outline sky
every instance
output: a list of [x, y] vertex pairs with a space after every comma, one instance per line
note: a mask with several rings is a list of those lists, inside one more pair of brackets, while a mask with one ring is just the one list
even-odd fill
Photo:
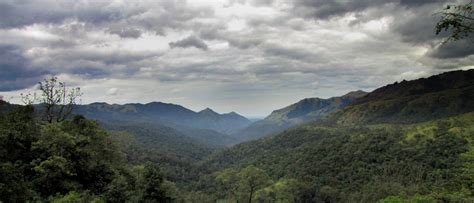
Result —
[[122, 1], [88, 0], [67, 1], [51, 0], [1, 0], [0, 5], [0, 95], [12, 103], [20, 103], [20, 93], [35, 91], [38, 82], [54, 75], [71, 87], [80, 87], [83, 93], [81, 103], [103, 102], [112, 103], [145, 103], [156, 101], [179, 104], [196, 111], [209, 107], [222, 113], [234, 111], [249, 117], [262, 117], [275, 110], [309, 97], [327, 98], [342, 95], [350, 91], [359, 90], [371, 91], [378, 87], [398, 81], [414, 79], [453, 70], [473, 68], [474, 60], [473, 39], [468, 39], [446, 44], [441, 43], [447, 34], [435, 35], [434, 27], [440, 18], [439, 12], [447, 4], [455, 4], [467, 1], [418, 0], [273, 0], [176, 0]]

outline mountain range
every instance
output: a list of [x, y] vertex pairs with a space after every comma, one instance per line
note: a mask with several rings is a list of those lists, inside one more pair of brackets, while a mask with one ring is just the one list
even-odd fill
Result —
[[193, 128], [214, 130], [221, 133], [225, 133], [229, 131], [244, 127], [250, 124], [252, 122], [244, 117], [234, 112], [223, 114], [217, 113], [209, 108], [207, 108], [199, 112], [195, 112], [180, 105], [158, 102], [153, 102], [145, 104], [138, 104], [138, 103], [119, 105], [120, 104], [95, 103], [84, 105], [78, 105], [75, 109], [75, 114], [81, 114], [92, 119], [105, 120], [118, 120], [129, 121], [158, 122], [163, 124], [185, 126]]
[[324, 118], [332, 113], [342, 109], [358, 98], [365, 96], [367, 92], [359, 90], [357, 91], [350, 92], [342, 96], [325, 99], [319, 98], [307, 98], [283, 108], [274, 111], [268, 116], [262, 120], [255, 122], [244, 128], [232, 133], [232, 137], [241, 140], [248, 140], [257, 139], [264, 136], [281, 132], [285, 130], [308, 122], [317, 121]]

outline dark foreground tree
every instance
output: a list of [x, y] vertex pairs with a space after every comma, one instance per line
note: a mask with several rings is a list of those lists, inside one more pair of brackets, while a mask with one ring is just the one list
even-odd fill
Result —
[[447, 5], [441, 13], [441, 20], [437, 23], [436, 28], [436, 34], [440, 34], [443, 31], [449, 31], [450, 34], [446, 41], [452, 40], [455, 41], [469, 37], [474, 30], [474, 14], [473, 7], [474, 3], [472, 1], [466, 4], [456, 5]]
[[[47, 122], [40, 122], [33, 105], [19, 106], [8, 113], [0, 113], [0, 202], [106, 202], [150, 202], [171, 199], [166, 196], [172, 193], [166, 191], [174, 186], [165, 180], [156, 166], [133, 166], [126, 162], [124, 151], [111, 135], [99, 126], [97, 122], [89, 120], [82, 116], [75, 116], [74, 118], [65, 120], [69, 114], [71, 107], [63, 106], [58, 104], [73, 104], [78, 95], [78, 89], [68, 93], [63, 82], [57, 82], [56, 78], [42, 83], [43, 98], [38, 99], [51, 105], [50, 114], [46, 114]], [[145, 170], [136, 170], [141, 168]]]
[[39, 82], [40, 95], [38, 96], [35, 94], [22, 94], [22, 98], [24, 103], [28, 105], [32, 104], [36, 102], [40, 103], [43, 110], [42, 119], [49, 123], [56, 122], [60, 122], [65, 120], [71, 116], [74, 106], [76, 105], [79, 98], [82, 94], [79, 87], [71, 88], [67, 87], [65, 82], [58, 81], [57, 77], [53, 76], [52, 78], [46, 79], [42, 82]]

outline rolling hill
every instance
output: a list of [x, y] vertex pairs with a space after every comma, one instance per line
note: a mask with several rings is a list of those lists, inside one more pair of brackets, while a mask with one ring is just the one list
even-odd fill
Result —
[[454, 71], [411, 81], [405, 81], [388, 85], [377, 89], [356, 101], [341, 111], [331, 116], [329, 120], [338, 124], [347, 125], [353, 125], [383, 123], [398, 123], [402, 124], [426, 121], [460, 114], [468, 112], [474, 111], [474, 69], [463, 71]]
[[196, 128], [213, 130], [218, 132], [225, 133], [226, 131], [244, 127], [252, 122], [234, 112], [223, 114], [219, 114], [209, 109], [206, 109], [200, 112], [195, 112], [179, 105], [159, 102], [153, 102], [145, 104], [139, 104], [137, 103], [120, 105], [116, 104], [98, 103], [94, 103], [86, 105], [78, 105], [74, 112], [83, 115], [93, 119], [104, 120], [108, 120], [112, 118], [116, 120], [124, 120], [150, 122], [155, 122], [163, 124], [176, 124], [189, 127]]
[[286, 129], [300, 125], [309, 122], [319, 120], [332, 113], [345, 107], [358, 98], [362, 97], [368, 93], [359, 90], [351, 92], [339, 97], [334, 97], [326, 99], [316, 98], [307, 98], [286, 107], [274, 111], [264, 119], [251, 124], [247, 127], [232, 133], [232, 136], [240, 140], [250, 140], [281, 132]]

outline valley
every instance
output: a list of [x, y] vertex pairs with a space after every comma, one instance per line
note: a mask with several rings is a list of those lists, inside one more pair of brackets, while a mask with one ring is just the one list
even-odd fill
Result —
[[[305, 99], [273, 112], [263, 120], [252, 122], [236, 113], [220, 114], [208, 109], [196, 113], [179, 105], [160, 103], [118, 105], [114, 104], [98, 103], [76, 106], [73, 114], [82, 115], [106, 130], [110, 140], [124, 156], [124, 163], [137, 166], [149, 163], [157, 164], [165, 180], [173, 184], [166, 195], [173, 200], [187, 202], [241, 201], [250, 198], [258, 202], [352, 202], [389, 202], [395, 199], [401, 201], [434, 201], [440, 199], [451, 201], [467, 201], [471, 199], [474, 133], [474, 70], [448, 72], [431, 77], [391, 84], [370, 92], [354, 91], [340, 97], [333, 97], [328, 99], [312, 98]], [[2, 112], [14, 112], [25, 107], [1, 103]], [[9, 119], [9, 113], [3, 113], [2, 122], [16, 122]], [[45, 107], [40, 104], [35, 107], [37, 115]], [[8, 137], [3, 137], [3, 144], [10, 142]], [[10, 130], [3, 125], [3, 132]]]

